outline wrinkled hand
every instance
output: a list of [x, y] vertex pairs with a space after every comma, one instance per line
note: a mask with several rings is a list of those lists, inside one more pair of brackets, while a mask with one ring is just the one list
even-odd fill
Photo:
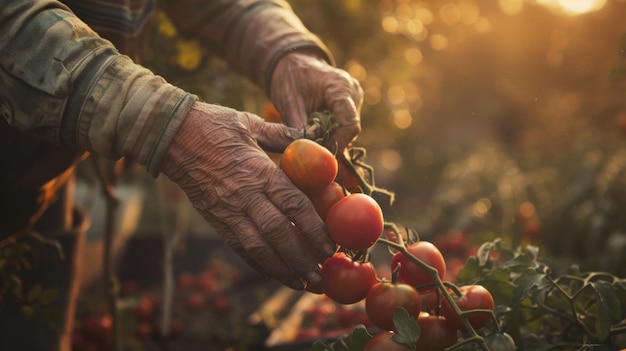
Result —
[[[272, 77], [270, 92], [272, 101], [281, 115], [285, 123], [291, 127], [300, 128], [306, 125], [309, 114], [317, 111], [330, 110], [334, 115], [335, 122], [340, 126], [331, 134], [330, 142], [327, 146], [340, 154], [352, 142], [356, 139], [361, 130], [360, 119], [360, 114], [363, 98], [363, 91], [358, 81], [344, 71], [334, 67], [312, 53], [302, 52], [294, 52], [285, 56], [278, 62]], [[332, 149], [336, 142], [337, 150]]]
[[[162, 172], [182, 188], [195, 208], [217, 231], [229, 246], [257, 270], [295, 289], [304, 289], [303, 280], [316, 284], [321, 278], [317, 261], [307, 247], [317, 248], [322, 256], [327, 257], [333, 253], [335, 246], [326, 231], [325, 226], [304, 194], [297, 190], [285, 175], [271, 160], [263, 150], [280, 152], [292, 141], [302, 136], [302, 131], [281, 124], [267, 123], [255, 115], [216, 105], [196, 103], [174, 138], [161, 167]], [[293, 227], [292, 222], [301, 230], [301, 240]]]

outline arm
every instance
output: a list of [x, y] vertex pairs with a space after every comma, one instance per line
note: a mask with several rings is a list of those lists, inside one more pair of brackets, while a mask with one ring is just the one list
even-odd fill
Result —
[[0, 13], [0, 97], [4, 116], [10, 124], [55, 143], [78, 146], [109, 158], [132, 156], [152, 173], [156, 174], [166, 148], [197, 98], [173, 86], [143, 67], [135, 64], [127, 57], [118, 53], [111, 43], [101, 38], [60, 3], [52, 0], [10, 0]]
[[305, 127], [310, 113], [327, 109], [332, 111], [339, 127], [333, 132], [327, 145], [331, 150], [342, 151], [354, 140], [361, 131], [360, 116], [363, 92], [358, 82], [346, 72], [335, 67], [333, 57], [322, 41], [305, 27], [286, 2], [279, 0], [218, 0], [214, 1], [192, 0], [164, 0], [164, 7], [174, 23], [183, 34], [197, 38], [205, 45], [225, 58], [232, 68], [259, 85], [271, 99], [287, 125], [297, 128]]
[[329, 50], [316, 35], [308, 31], [286, 2], [281, 0], [219, 0], [215, 1], [193, 0], [163, 0], [161, 4], [175, 25], [184, 35], [195, 37], [214, 52], [224, 58], [231, 68], [257, 84], [269, 94], [272, 73], [280, 59], [287, 54], [296, 51], [305, 51], [314, 53], [330, 64], [334, 65], [334, 60]]
[[[47, 0], [11, 0], [0, 11], [0, 111], [11, 125], [56, 143], [75, 145], [109, 158], [131, 156], [155, 175], [162, 171], [185, 191], [194, 207], [218, 232], [229, 246], [243, 257], [251, 266], [291, 287], [302, 289], [306, 280], [315, 283], [321, 279], [317, 259], [306, 247], [316, 247], [324, 257], [332, 255], [335, 247], [327, 234], [324, 224], [305, 195], [298, 191], [261, 148], [280, 152], [292, 141], [301, 136], [301, 130], [263, 121], [260, 117], [220, 106], [203, 103], [117, 52], [109, 42], [101, 38], [57, 1]], [[297, 235], [292, 223], [302, 230], [306, 245]]]

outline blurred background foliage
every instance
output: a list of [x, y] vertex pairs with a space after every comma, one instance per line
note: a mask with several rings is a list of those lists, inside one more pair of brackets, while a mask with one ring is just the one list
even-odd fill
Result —
[[[462, 230], [477, 238], [506, 237], [515, 242], [533, 242], [546, 246], [554, 256], [578, 261], [584, 267], [626, 274], [626, 107], [624, 103], [626, 84], [625, 0], [316, 0], [291, 0], [290, 4], [308, 28], [328, 43], [339, 65], [360, 81], [366, 94], [362, 115], [363, 132], [355, 144], [367, 148], [367, 162], [375, 167], [377, 185], [396, 192], [394, 221], [411, 226], [427, 238]], [[258, 87], [229, 71], [227, 63], [203, 50], [198, 43], [180, 36], [161, 12], [154, 22], [152, 40], [147, 44], [144, 63], [167, 79], [209, 101], [261, 114], [268, 101]]]

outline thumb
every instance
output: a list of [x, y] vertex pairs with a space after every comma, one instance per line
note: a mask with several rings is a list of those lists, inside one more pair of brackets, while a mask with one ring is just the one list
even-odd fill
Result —
[[315, 137], [315, 129], [303, 127], [301, 128], [292, 128], [280, 123], [265, 122], [261, 117], [248, 113], [246, 113], [248, 128], [252, 135], [262, 149], [269, 152], [281, 152], [292, 142], [297, 139]]

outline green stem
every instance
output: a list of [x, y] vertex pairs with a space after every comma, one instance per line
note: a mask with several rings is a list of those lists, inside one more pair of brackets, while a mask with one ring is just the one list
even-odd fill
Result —
[[577, 296], [584, 290], [584, 287], [580, 289], [572, 296], [569, 295], [553, 278], [546, 274], [546, 278], [553, 286], [553, 287], [567, 299], [571, 310], [572, 316], [577, 324], [589, 335], [593, 335], [595, 338], [595, 333], [588, 328], [586, 324], [582, 322], [578, 315], [575, 305], [574, 301]]

